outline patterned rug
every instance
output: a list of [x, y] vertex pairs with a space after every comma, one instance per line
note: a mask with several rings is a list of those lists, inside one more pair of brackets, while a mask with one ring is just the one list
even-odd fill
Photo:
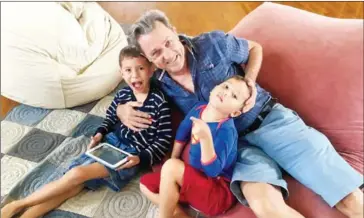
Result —
[[[72, 160], [85, 151], [90, 138], [105, 116], [105, 111], [111, 102], [116, 91], [125, 85], [121, 83], [112, 93], [97, 101], [69, 109], [51, 110], [36, 108], [24, 105], [20, 105], [14, 108], [1, 123], [1, 197], [2, 205], [15, 199], [22, 198], [28, 195], [47, 183], [61, 177], [63, 172], [68, 166]], [[60, 207], [43, 216], [47, 218], [58, 217], [83, 218], [87, 217], [104, 218], [137, 218], [146, 217], [150, 218], [157, 217], [158, 209], [139, 192], [139, 177], [137, 177], [118, 194], [105, 187], [97, 191], [84, 190], [79, 194], [63, 203]]]

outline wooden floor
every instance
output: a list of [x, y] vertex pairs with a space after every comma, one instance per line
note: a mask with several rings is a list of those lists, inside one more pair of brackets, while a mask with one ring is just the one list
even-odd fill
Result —
[[[242, 18], [261, 4], [263, 2], [99, 2], [100, 5], [108, 12], [120, 23], [131, 23], [137, 19], [144, 11], [151, 9], [158, 9], [164, 11], [178, 31], [191, 35], [196, 35], [200, 33], [215, 30], [220, 30], [227, 31], [233, 28]], [[319, 14], [331, 17], [344, 18], [358, 18], [363, 19], [363, 2], [275, 2], [282, 4], [291, 6], [313, 12]], [[3, 118], [17, 103], [2, 96], [0, 100], [1, 108], [1, 118]]]

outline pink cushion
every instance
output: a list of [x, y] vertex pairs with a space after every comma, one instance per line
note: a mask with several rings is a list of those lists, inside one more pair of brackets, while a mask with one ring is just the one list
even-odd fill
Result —
[[318, 129], [327, 135], [337, 149], [353, 166], [362, 171], [363, 152], [363, 20], [329, 18], [286, 6], [270, 3], [265, 3], [247, 16], [231, 31], [234, 35], [257, 41], [263, 46], [264, 54], [264, 59], [258, 82], [281, 101], [285, 105], [297, 111], [308, 124]]
[[[239, 22], [231, 32], [232, 34], [259, 42], [263, 46], [264, 54], [264, 62], [258, 80], [260, 84], [278, 98], [281, 103], [297, 111], [308, 124], [318, 129], [327, 135], [341, 155], [353, 166], [359, 171], [363, 171], [363, 36], [363, 20], [349, 20], [329, 18], [287, 6], [271, 3], [264, 3]], [[345, 217], [336, 210], [331, 208], [317, 195], [303, 186], [291, 177], [285, 175], [290, 193], [288, 204], [307, 217], [320, 217], [341, 218]], [[250, 209], [237, 204], [225, 214], [218, 217], [231, 218], [251, 218], [255, 216]], [[185, 160], [188, 155], [188, 148], [186, 148], [182, 155]], [[182, 117], [174, 115], [174, 120], [177, 124]]]
[[[259, 84], [269, 91], [285, 105], [297, 111], [307, 124], [316, 128], [328, 136], [334, 146], [345, 159], [355, 168], [362, 173], [363, 159], [363, 20], [329, 18], [287, 6], [271, 3], [265, 3], [241, 20], [231, 32], [236, 36], [256, 41], [263, 46], [264, 60], [258, 80]], [[290, 194], [288, 203], [307, 217], [344, 217], [335, 210], [331, 209], [321, 198], [291, 178], [288, 179]], [[238, 215], [245, 217], [245, 212]]]

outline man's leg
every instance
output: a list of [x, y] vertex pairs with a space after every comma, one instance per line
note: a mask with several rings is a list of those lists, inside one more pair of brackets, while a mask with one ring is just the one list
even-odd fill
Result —
[[277, 103], [263, 121], [260, 127], [252, 133], [246, 135], [246, 141], [259, 147], [295, 179], [320, 196], [325, 200], [331, 208], [338, 204], [337, 209], [347, 215], [362, 213], [356, 209], [363, 206], [362, 195], [358, 189], [363, 183], [363, 176], [351, 167], [336, 151], [327, 137], [315, 129], [306, 125], [298, 115], [293, 111]]
[[334, 207], [336, 204], [338, 209], [346, 215], [355, 216], [351, 214], [363, 214], [357, 208], [362, 207], [363, 203], [362, 195], [358, 189], [363, 183], [363, 176], [351, 167], [336, 151], [327, 137], [313, 128], [306, 125], [298, 115], [293, 111], [277, 103], [263, 121], [260, 127], [252, 133], [247, 134], [245, 137], [248, 142], [259, 147], [281, 167], [302, 184], [303, 184], [324, 199], [330, 207]]
[[56, 208], [69, 198], [71, 198], [79, 193], [83, 190], [84, 186], [85, 185], [81, 184], [72, 189], [67, 192], [60, 195], [56, 196], [45, 202], [31, 207], [24, 212], [21, 216], [20, 218], [35, 218], [40, 217], [43, 215]]
[[358, 189], [355, 190], [355, 191], [351, 193], [343, 199], [337, 204], [335, 206], [339, 211], [345, 215], [350, 218], [363, 218], [364, 216], [364, 211], [363, 213], [364, 208], [363, 201], [363, 194], [362, 190]]
[[284, 200], [280, 189], [269, 184], [265, 183], [245, 182], [240, 182], [241, 190], [245, 197], [250, 207], [258, 218], [280, 218], [284, 217], [297, 218], [303, 218], [303, 216], [287, 205]]
[[1, 209], [1, 218], [9, 218], [18, 212], [24, 209], [35, 205], [40, 204], [58, 195], [65, 193], [74, 188], [78, 186], [88, 180], [98, 178], [103, 178], [108, 176], [109, 174], [106, 168], [102, 165], [98, 163], [94, 163], [89, 165], [76, 167], [67, 172], [65, 175], [58, 180], [52, 182], [45, 185], [40, 189], [23, 199], [17, 200], [10, 203]]
[[257, 217], [261, 218], [264, 217], [270, 218], [279, 217], [291, 217], [293, 218], [298, 217], [302, 218], [303, 216], [291, 208], [285, 203], [284, 198], [288, 196], [288, 191], [286, 182], [282, 179], [282, 174], [278, 165], [260, 149], [256, 147], [248, 145], [244, 139], [240, 139], [238, 144], [242, 147], [239, 151], [237, 161], [234, 170], [231, 184], [230, 185], [231, 190], [240, 203], [251, 208]]

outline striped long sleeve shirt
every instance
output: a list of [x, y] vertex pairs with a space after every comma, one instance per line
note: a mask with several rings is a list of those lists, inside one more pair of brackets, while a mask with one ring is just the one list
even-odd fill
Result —
[[100, 127], [96, 131], [96, 133], [101, 133], [103, 136], [112, 131], [118, 136], [121, 142], [136, 149], [139, 153], [140, 160], [140, 164], [144, 166], [150, 166], [156, 163], [161, 162], [171, 146], [172, 138], [171, 110], [163, 93], [155, 87], [151, 85], [149, 93], [143, 104], [138, 110], [145, 112], [151, 115], [152, 123], [149, 128], [141, 130], [140, 132], [136, 132], [130, 129], [119, 120], [116, 114], [116, 109], [118, 104], [124, 104], [130, 101], [136, 101], [136, 99], [131, 88], [129, 87], [125, 87], [118, 91], [113, 100], [106, 113], [106, 117]]

